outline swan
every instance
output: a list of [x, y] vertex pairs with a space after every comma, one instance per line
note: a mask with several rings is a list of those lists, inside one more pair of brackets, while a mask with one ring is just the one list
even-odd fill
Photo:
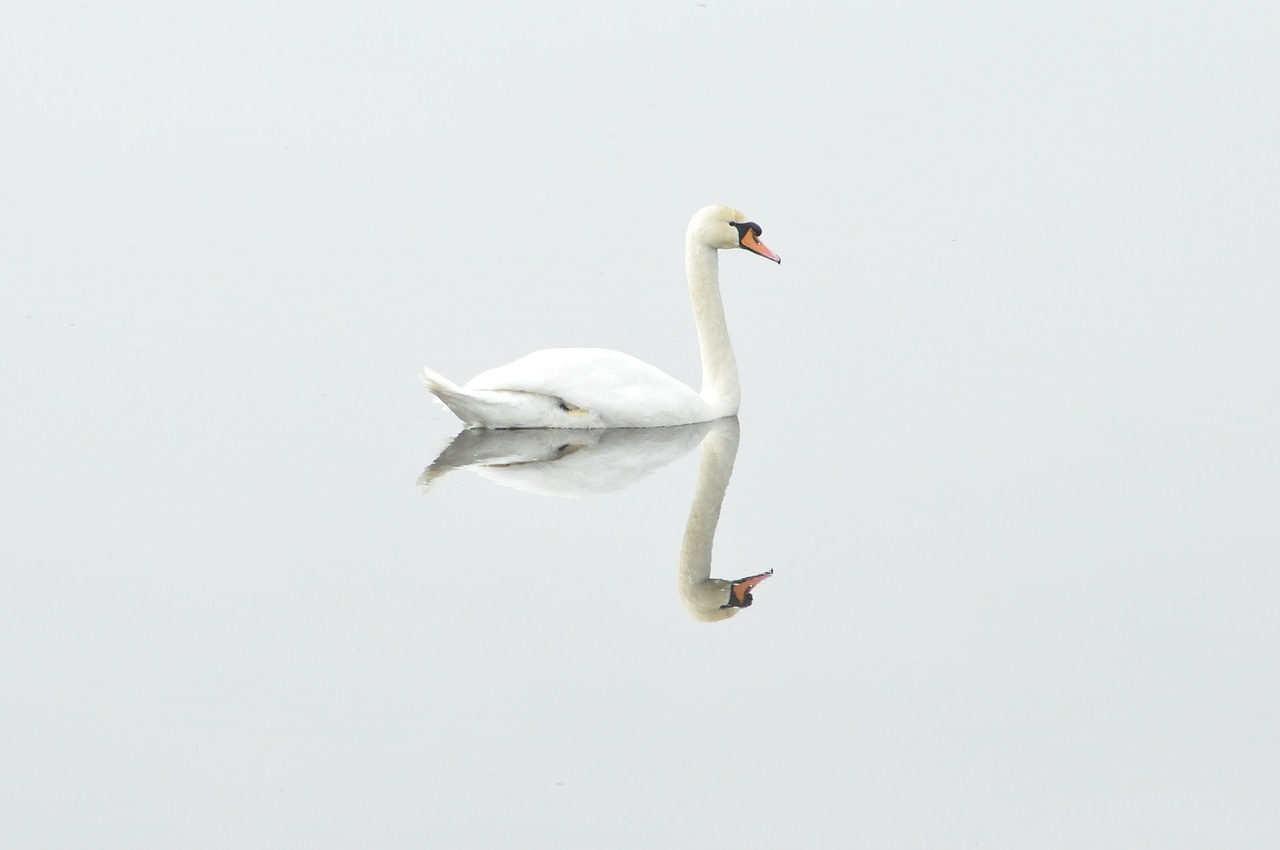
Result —
[[686, 271], [702, 360], [702, 391], [698, 392], [653, 366], [625, 353], [595, 348], [541, 350], [480, 374], [461, 387], [427, 367], [422, 378], [428, 389], [469, 428], [496, 429], [529, 428], [567, 428], [580, 429], [658, 427], [704, 422], [738, 414], [740, 390], [736, 361], [729, 338], [719, 286], [718, 251], [742, 248], [780, 264], [781, 258], [759, 240], [763, 229], [736, 209], [715, 204], [698, 211], [690, 221], [686, 236]]
[[534, 494], [557, 496], [589, 496], [618, 491], [679, 458], [701, 444], [697, 481], [678, 556], [677, 590], [682, 607], [694, 619], [705, 622], [723, 621], [753, 604], [752, 589], [773, 574], [772, 570], [734, 580], [711, 577], [714, 539], [739, 446], [740, 428], [737, 417], [729, 416], [714, 421], [667, 428], [633, 429], [601, 429], [572, 433], [549, 429], [495, 430], [464, 429], [420, 476], [417, 483], [427, 490], [451, 470], [465, 468], [497, 484]]
[[567, 497], [594, 496], [622, 491], [695, 449], [713, 424], [707, 422], [666, 428], [581, 430], [567, 433], [564, 429], [463, 429], [421, 474], [417, 482], [424, 494], [435, 488], [442, 477], [454, 469], [466, 469], [497, 484], [533, 494]]
[[773, 574], [772, 570], [735, 580], [711, 578], [714, 537], [735, 461], [740, 439], [740, 428], [736, 416], [715, 421], [702, 443], [697, 482], [679, 555], [678, 590], [682, 605], [690, 616], [702, 622], [716, 622], [729, 618], [753, 603], [752, 589]]

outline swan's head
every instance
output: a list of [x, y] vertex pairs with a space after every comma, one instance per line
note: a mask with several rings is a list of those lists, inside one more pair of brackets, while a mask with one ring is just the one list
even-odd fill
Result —
[[705, 622], [718, 622], [736, 615], [742, 609], [751, 606], [754, 601], [751, 590], [772, 575], [773, 570], [733, 581], [722, 579], [706, 579], [694, 584], [681, 586], [681, 601], [688, 613], [696, 619]]
[[761, 242], [762, 228], [754, 222], [748, 220], [745, 214], [735, 209], [720, 205], [713, 205], [700, 210], [690, 221], [688, 238], [715, 249], [726, 249], [743, 248], [780, 264], [780, 257]]
[[766, 579], [773, 575], [773, 570], [771, 569], [765, 572], [730, 582], [729, 597], [726, 603], [720, 606], [725, 609], [743, 608], [751, 606], [754, 601], [751, 590]]

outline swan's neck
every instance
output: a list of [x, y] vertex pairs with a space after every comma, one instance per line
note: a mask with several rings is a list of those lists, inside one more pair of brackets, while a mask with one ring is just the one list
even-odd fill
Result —
[[714, 536], [736, 457], [739, 440], [739, 427], [736, 417], [717, 421], [702, 442], [698, 479], [679, 556], [679, 590], [682, 603], [688, 612], [698, 620], [711, 621], [724, 619], [736, 613], [740, 609], [720, 607], [729, 600], [731, 581], [711, 578]]
[[735, 415], [739, 408], [741, 394], [736, 361], [729, 337], [719, 285], [718, 266], [718, 251], [691, 237], [686, 245], [686, 269], [693, 311], [697, 327], [702, 363], [702, 384], [700, 395], [711, 407], [715, 417]]

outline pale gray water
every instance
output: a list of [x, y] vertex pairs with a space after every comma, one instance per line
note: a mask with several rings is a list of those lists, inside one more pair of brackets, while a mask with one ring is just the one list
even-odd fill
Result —
[[[0, 605], [0, 846], [45, 848], [498, 847], [1259, 848], [1280, 842], [1276, 571], [1280, 566], [1280, 364], [1275, 12], [1265, 6], [928, 4], [846, 8], [709, 1], [705, 4], [357, 5], [79, 6], [33, 3], [10, 14], [0, 40], [6, 131], [0, 138], [0, 434], [6, 478]], [[740, 447], [716, 537], [715, 575], [732, 578], [774, 568], [749, 611], [713, 626], [689, 619], [677, 598], [677, 556], [700, 465], [696, 445], [611, 496], [536, 496], [457, 469], [420, 494], [415, 480], [458, 430], [416, 382], [422, 362], [459, 381], [540, 346], [603, 345], [632, 353], [692, 382], [699, 373], [681, 266], [684, 223], [697, 208], [716, 201], [744, 208], [785, 263], [726, 255], [721, 273], [744, 386]]]

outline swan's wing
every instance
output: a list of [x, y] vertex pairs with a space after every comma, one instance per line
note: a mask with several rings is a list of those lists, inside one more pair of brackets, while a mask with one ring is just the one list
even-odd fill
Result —
[[506, 365], [481, 373], [466, 384], [467, 391], [516, 391], [554, 397], [567, 404], [598, 417], [605, 426], [632, 427], [689, 423], [708, 418], [705, 401], [688, 386], [647, 363], [624, 353], [605, 349], [549, 349], [532, 353]]

